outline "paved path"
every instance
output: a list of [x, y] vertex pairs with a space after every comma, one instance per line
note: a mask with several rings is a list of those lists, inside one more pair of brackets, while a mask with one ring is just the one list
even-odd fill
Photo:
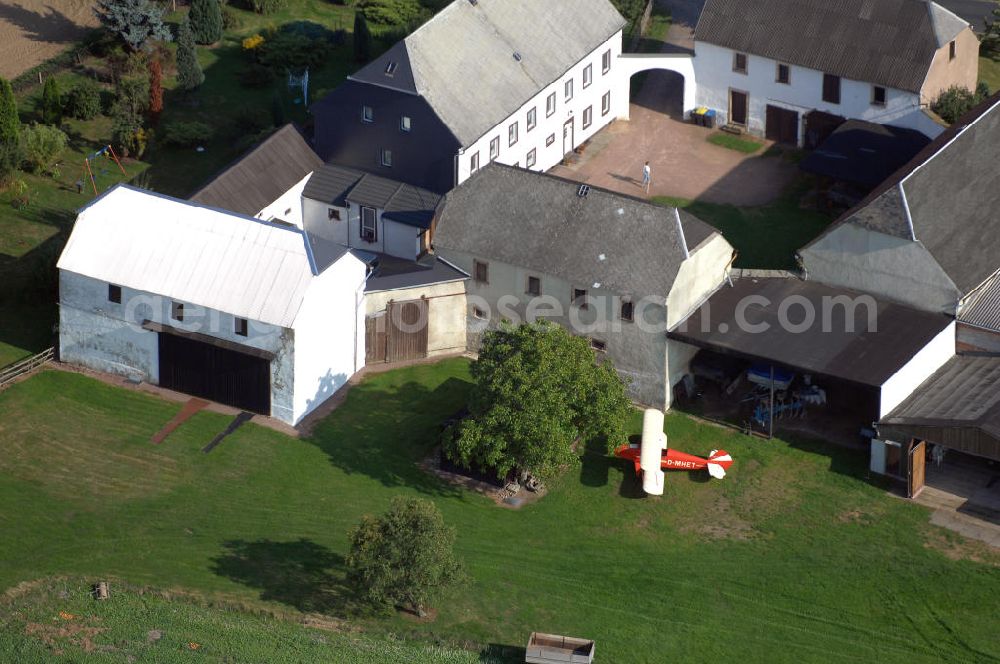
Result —
[[[641, 183], [643, 163], [650, 160], [652, 174], [651, 195], [747, 206], [763, 205], [777, 198], [793, 180], [797, 171], [795, 166], [777, 157], [750, 156], [706, 142], [712, 131], [683, 121], [683, 80], [680, 75], [661, 71], [648, 72], [645, 84], [632, 101], [629, 121], [617, 121], [593, 137], [582, 155], [574, 164], [552, 168], [552, 174], [632, 195], [644, 196]], [[693, 30], [704, 0], [659, 0], [674, 16], [664, 52], [693, 47]], [[763, 155], [770, 143], [757, 152]]]
[[953, 465], [946, 462], [941, 468], [937, 467], [928, 462], [926, 485], [914, 501], [932, 509], [931, 523], [957, 532], [966, 537], [982, 541], [1000, 549], [1000, 479], [996, 473], [976, 464]]

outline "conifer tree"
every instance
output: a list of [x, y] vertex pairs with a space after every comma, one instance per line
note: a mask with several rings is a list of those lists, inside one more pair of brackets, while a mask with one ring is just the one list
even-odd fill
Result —
[[189, 11], [188, 18], [195, 41], [199, 44], [207, 45], [216, 43], [222, 38], [223, 30], [223, 22], [221, 8], [219, 0], [193, 0]]
[[198, 61], [193, 34], [188, 21], [184, 20], [180, 25], [177, 42], [178, 43], [176, 60], [177, 64], [177, 80], [180, 87], [185, 90], [192, 90], [198, 88], [204, 81], [204, 74]]

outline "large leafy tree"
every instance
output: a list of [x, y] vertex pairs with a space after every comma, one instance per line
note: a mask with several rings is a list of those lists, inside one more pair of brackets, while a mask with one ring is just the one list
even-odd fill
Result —
[[219, 0], [192, 0], [188, 17], [195, 40], [198, 44], [214, 44], [221, 39], [223, 32], [223, 23], [221, 7]]
[[21, 125], [17, 109], [17, 105], [11, 85], [6, 79], [0, 77], [0, 185], [6, 184], [10, 179], [17, 165]]
[[204, 74], [198, 59], [193, 35], [188, 21], [186, 20], [181, 23], [178, 34], [176, 62], [177, 66], [177, 83], [183, 90], [192, 90], [200, 86], [204, 81]]
[[375, 608], [390, 609], [396, 606], [410, 609], [423, 616], [428, 603], [444, 590], [460, 581], [463, 575], [460, 562], [454, 557], [455, 530], [446, 526], [437, 505], [427, 500], [397, 497], [392, 500], [389, 511], [380, 516], [366, 516], [350, 533], [351, 548], [347, 560], [349, 579], [366, 602]]
[[450, 459], [464, 466], [494, 470], [501, 479], [512, 471], [529, 472], [543, 478], [554, 474], [563, 466], [578, 461], [575, 440], [602, 440], [610, 451], [625, 441], [625, 425], [631, 407], [624, 385], [609, 359], [599, 362], [586, 339], [575, 337], [559, 326], [544, 322], [536, 325], [508, 326], [486, 333], [477, 361], [471, 366], [475, 384], [469, 402], [469, 415], [445, 440], [445, 452]]
[[145, 47], [150, 40], [171, 41], [170, 31], [163, 21], [164, 10], [153, 4], [148, 0], [96, 0], [95, 14], [102, 26], [123, 40], [132, 51], [137, 51]]

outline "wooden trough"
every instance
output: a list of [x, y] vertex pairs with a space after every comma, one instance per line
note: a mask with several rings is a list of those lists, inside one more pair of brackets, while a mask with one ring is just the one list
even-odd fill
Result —
[[526, 664], [560, 664], [564, 663], [581, 664], [591, 664], [594, 658], [595, 642], [591, 640], [534, 632], [530, 638], [526, 650], [525, 660]]

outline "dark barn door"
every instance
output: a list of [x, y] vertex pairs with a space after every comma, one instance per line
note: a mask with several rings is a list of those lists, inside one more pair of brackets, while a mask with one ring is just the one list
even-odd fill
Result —
[[415, 300], [406, 302], [392, 302], [388, 305], [386, 314], [388, 318], [386, 350], [386, 361], [390, 363], [423, 358], [427, 356], [428, 334], [428, 300]]
[[159, 336], [159, 384], [163, 387], [256, 413], [270, 415], [270, 362], [266, 359], [211, 345], [207, 343], [167, 333], [161, 332]]
[[794, 111], [769, 105], [766, 108], [766, 138], [782, 144], [797, 145], [798, 139], [799, 114]]

